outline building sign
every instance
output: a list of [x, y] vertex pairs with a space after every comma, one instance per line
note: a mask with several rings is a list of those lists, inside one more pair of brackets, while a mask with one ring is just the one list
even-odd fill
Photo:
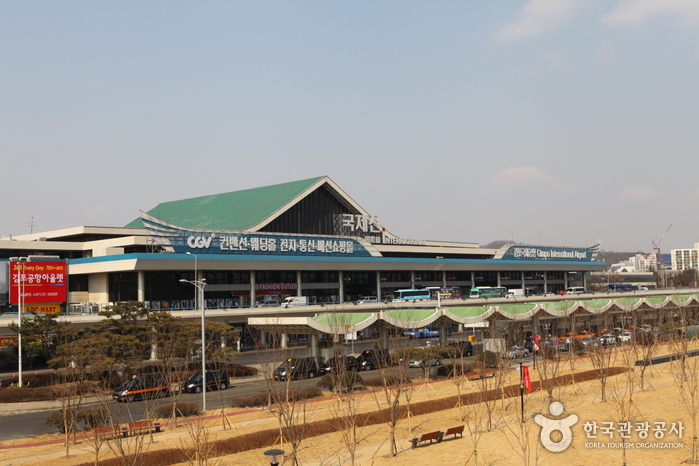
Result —
[[337, 214], [334, 219], [335, 227], [335, 233], [342, 236], [351, 236], [360, 237], [373, 244], [413, 245], [417, 245], [421, 246], [426, 244], [425, 240], [419, 240], [402, 238], [396, 237], [387, 233], [385, 228], [381, 226], [377, 217], [373, 216], [350, 214]]
[[67, 299], [67, 292], [68, 270], [66, 261], [44, 261], [38, 260], [25, 262], [9, 262], [10, 270], [10, 303], [18, 305], [20, 293], [22, 304], [65, 303]]
[[262, 291], [277, 290], [297, 290], [297, 283], [262, 283], [258, 285], [257, 289]]
[[564, 247], [517, 245], [510, 244], [502, 246], [493, 258], [496, 260], [535, 261], [563, 261], [586, 262], [591, 262], [595, 260], [600, 248], [600, 241], [588, 248]]
[[273, 233], [254, 233], [235, 231], [218, 231], [189, 229], [178, 227], [141, 212], [141, 218], [151, 237], [167, 252], [184, 253], [265, 255], [290, 256], [324, 256], [363, 257], [380, 256], [379, 252], [368, 242], [357, 238], [311, 235], [304, 235]]
[[22, 312], [37, 313], [60, 313], [62, 308], [61, 304], [43, 304], [39, 305], [32, 305], [22, 306]]

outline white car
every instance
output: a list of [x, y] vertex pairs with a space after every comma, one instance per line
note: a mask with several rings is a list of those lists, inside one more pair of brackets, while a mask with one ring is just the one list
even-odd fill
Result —
[[361, 297], [357, 302], [356, 300], [356, 304], [375, 303], [379, 302], [376, 296], [363, 296], [365, 297]]
[[[410, 367], [422, 368], [424, 365], [425, 361], [419, 360], [411, 360], [409, 364]], [[439, 358], [431, 358], [428, 362], [429, 367], [430, 366], [438, 366], [442, 365], [442, 360]]]
[[518, 346], [511, 346], [506, 352], [503, 356], [509, 359], [524, 358], [528, 356], [530, 352], [526, 348]]

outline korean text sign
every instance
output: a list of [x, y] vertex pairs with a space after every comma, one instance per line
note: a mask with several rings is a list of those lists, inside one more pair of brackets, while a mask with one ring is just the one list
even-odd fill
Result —
[[68, 273], [66, 261], [31, 261], [27, 262], [10, 262], [10, 302], [18, 305], [20, 292], [22, 296], [22, 304], [63, 303], [67, 300], [67, 289]]

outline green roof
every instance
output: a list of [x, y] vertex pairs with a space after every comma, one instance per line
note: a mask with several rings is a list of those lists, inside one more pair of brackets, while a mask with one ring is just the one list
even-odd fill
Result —
[[[317, 177], [304, 180], [269, 186], [162, 203], [146, 212], [152, 216], [169, 223], [183, 228], [217, 230], [244, 230], [252, 228], [276, 212], [324, 177]], [[143, 228], [142, 219], [138, 218], [124, 226], [128, 228]]]

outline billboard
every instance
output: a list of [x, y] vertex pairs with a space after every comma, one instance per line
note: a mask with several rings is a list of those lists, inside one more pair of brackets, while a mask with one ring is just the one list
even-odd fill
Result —
[[67, 299], [68, 268], [66, 261], [49, 261], [38, 260], [25, 262], [9, 262], [10, 296], [10, 304], [19, 304], [19, 297], [21, 292], [21, 301], [23, 305], [53, 303], [65, 303]]
[[589, 248], [571, 247], [539, 246], [534, 245], [514, 244], [507, 244], [501, 247], [495, 255], [493, 259], [500, 260], [517, 260], [540, 261], [558, 261], [591, 262], [595, 260], [600, 248], [600, 242], [598, 241]]

